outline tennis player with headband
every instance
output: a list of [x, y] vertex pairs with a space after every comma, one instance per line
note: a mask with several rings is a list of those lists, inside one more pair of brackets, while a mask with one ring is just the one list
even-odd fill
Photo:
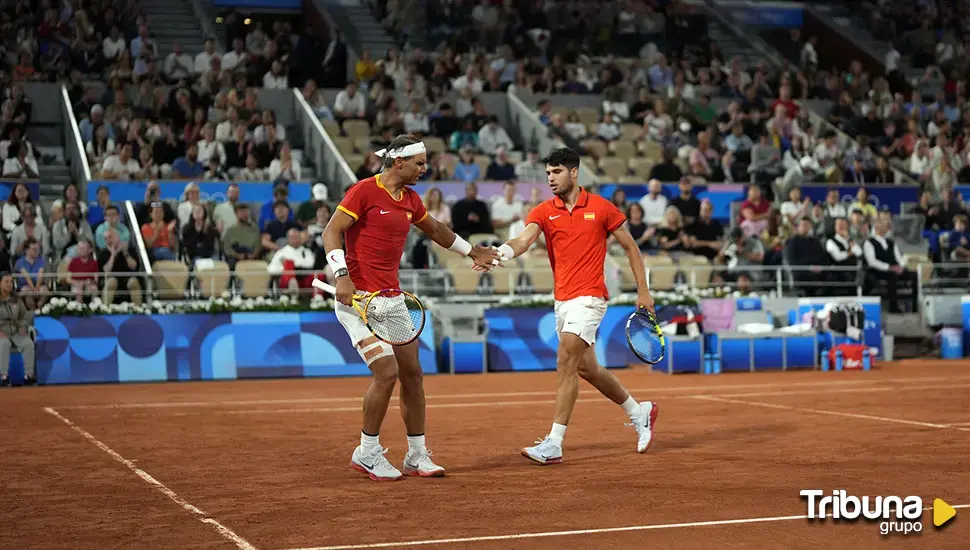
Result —
[[[551, 432], [534, 446], [521, 450], [524, 456], [542, 464], [561, 463], [563, 438], [578, 396], [580, 377], [623, 408], [638, 433], [637, 452], [644, 453], [651, 442], [658, 409], [655, 403], [649, 401], [638, 403], [623, 386], [613, 373], [598, 365], [593, 346], [598, 328], [606, 312], [608, 292], [605, 284], [604, 269], [608, 237], [612, 234], [625, 251], [633, 272], [638, 289], [637, 306], [653, 311], [654, 301], [647, 285], [645, 270], [639, 248], [625, 224], [626, 218], [614, 205], [601, 196], [589, 193], [578, 185], [580, 156], [568, 147], [552, 150], [543, 161], [554, 198], [538, 205], [529, 213], [524, 232], [498, 248], [504, 262], [525, 253], [542, 233], [545, 237], [554, 278], [555, 315], [559, 344], [557, 358], [559, 378], [555, 417]], [[476, 266], [476, 270], [489, 270], [493, 268]]]
[[408, 452], [403, 461], [403, 474], [431, 477], [444, 476], [444, 469], [433, 462], [425, 443], [425, 401], [422, 372], [419, 362], [417, 341], [394, 348], [374, 337], [350, 302], [356, 291], [372, 292], [400, 288], [398, 277], [399, 264], [411, 224], [415, 225], [436, 243], [462, 256], [468, 256], [478, 265], [495, 265], [499, 255], [491, 248], [472, 245], [429, 215], [419, 195], [411, 188], [428, 169], [425, 145], [415, 136], [400, 135], [376, 155], [383, 158], [383, 171], [376, 176], [359, 181], [348, 190], [324, 231], [323, 238], [328, 263], [336, 278], [336, 316], [374, 376], [364, 399], [360, 444], [353, 452], [351, 466], [375, 480], [400, 479], [402, 473], [389, 462], [379, 441], [379, 434], [396, 382], [401, 381], [400, 408], [408, 436]]

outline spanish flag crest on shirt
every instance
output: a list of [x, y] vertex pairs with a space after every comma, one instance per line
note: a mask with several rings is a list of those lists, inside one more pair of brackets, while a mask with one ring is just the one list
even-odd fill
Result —
[[587, 212], [585, 213], [584, 214], [584, 220], [595, 220], [595, 212]]

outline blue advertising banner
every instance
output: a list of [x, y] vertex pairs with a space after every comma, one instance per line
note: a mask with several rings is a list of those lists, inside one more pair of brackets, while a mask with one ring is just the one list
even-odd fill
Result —
[[874, 352], [872, 356], [882, 358], [883, 347], [882, 334], [881, 299], [877, 297], [852, 297], [850, 298], [803, 298], [798, 300], [797, 319], [801, 320], [807, 312], [821, 310], [827, 303], [836, 302], [842, 302], [857, 303], [863, 306], [865, 314], [865, 322], [863, 334], [863, 342]]
[[[370, 373], [332, 312], [301, 312], [297, 313], [259, 313], [156, 315], [117, 315], [61, 318], [37, 317], [35, 323], [37, 334], [36, 360], [38, 381], [50, 384], [205, 380], [226, 380], [275, 377], [320, 377], [366, 375]], [[419, 356], [424, 373], [437, 373], [433, 324], [430, 317], [421, 335]]]
[[[98, 188], [103, 186], [108, 188], [113, 202], [118, 203], [130, 200], [137, 203], [145, 201], [145, 194], [149, 181], [90, 181], [87, 188], [88, 201], [92, 203], [96, 201]], [[265, 182], [234, 182], [240, 187], [240, 201], [247, 203], [263, 203], [272, 199], [273, 181]], [[162, 180], [157, 182], [160, 188], [160, 199], [168, 201], [181, 201], [186, 186], [190, 180]], [[228, 182], [200, 182], [196, 181], [200, 191], [200, 196], [202, 201], [224, 202]], [[310, 200], [311, 182], [289, 182], [289, 202], [304, 202]]]
[[803, 14], [802, 5], [797, 3], [779, 2], [723, 1], [716, 2], [717, 8], [730, 12], [740, 24], [747, 26], [774, 28], [802, 28]]
[[281, 9], [302, 10], [303, 6], [303, 0], [211, 0], [213, 5], [218, 8], [246, 8], [251, 9], [256, 8]]
[[[713, 218], [723, 222], [728, 221], [731, 216], [731, 203], [737, 201], [744, 201], [746, 197], [745, 186], [738, 184], [715, 184], [713, 185], [693, 186], [693, 194], [700, 200], [710, 200], [713, 207]], [[629, 202], [637, 202], [647, 194], [648, 188], [646, 184], [602, 184], [600, 188], [600, 194], [610, 200], [617, 188], [622, 188]], [[669, 200], [677, 197], [680, 193], [678, 184], [668, 184], [663, 185], [663, 193]]]
[[32, 199], [36, 201], [39, 200], [39, 180], [2, 180], [0, 183], [0, 200], [4, 201], [8, 199], [11, 192], [18, 183], [24, 184], [30, 192]]
[[965, 356], [970, 357], [970, 296], [961, 296], [961, 305], [963, 332], [964, 354]]

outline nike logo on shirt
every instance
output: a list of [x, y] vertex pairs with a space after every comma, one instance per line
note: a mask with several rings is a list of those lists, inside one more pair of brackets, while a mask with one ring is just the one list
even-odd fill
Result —
[[555, 216], [549, 216], [549, 220], [554, 220], [560, 217], [561, 217], [561, 215], [557, 215]]
[[380, 214], [382, 214], [382, 215], [390, 213], [390, 211], [380, 210]]

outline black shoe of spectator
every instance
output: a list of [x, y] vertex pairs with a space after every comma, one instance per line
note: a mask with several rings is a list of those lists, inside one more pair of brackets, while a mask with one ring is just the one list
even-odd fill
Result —
[[5, 387], [10, 385], [10, 382], [8, 378], [5, 377], [0, 380], [0, 387]]
[[33, 386], [37, 385], [37, 382], [35, 378], [30, 376], [25, 376], [24, 381], [24, 386]]

